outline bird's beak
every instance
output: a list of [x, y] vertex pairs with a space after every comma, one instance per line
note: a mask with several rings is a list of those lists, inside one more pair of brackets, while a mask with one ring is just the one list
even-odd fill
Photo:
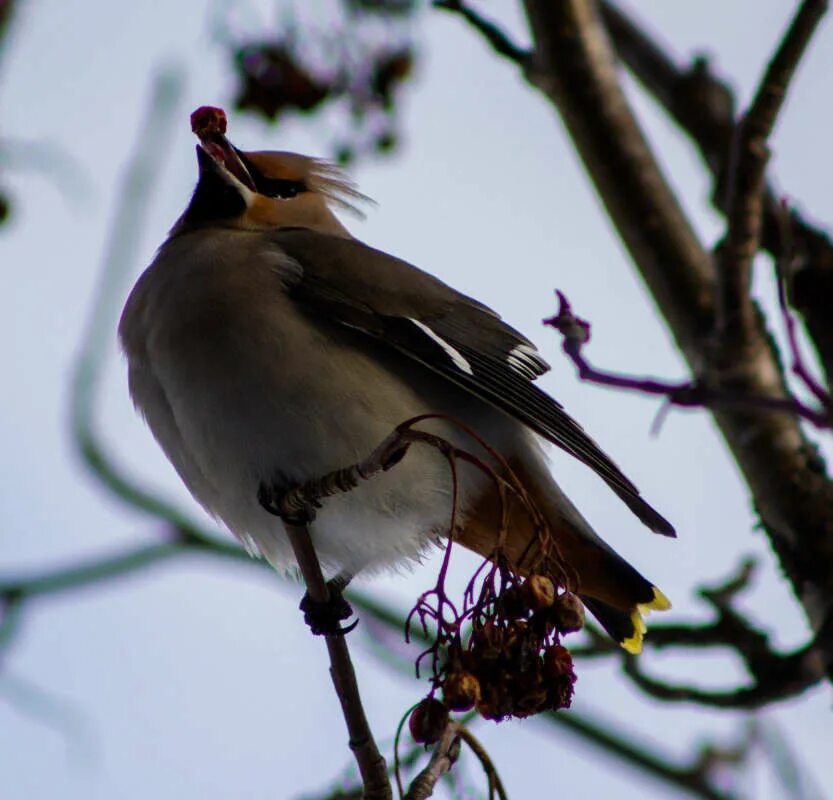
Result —
[[217, 169], [224, 170], [253, 192], [257, 191], [255, 184], [238, 151], [225, 136], [226, 122], [225, 114], [221, 109], [205, 106], [195, 110], [191, 116], [192, 129], [200, 142], [197, 152], [199, 167], [201, 173], [209, 169]]

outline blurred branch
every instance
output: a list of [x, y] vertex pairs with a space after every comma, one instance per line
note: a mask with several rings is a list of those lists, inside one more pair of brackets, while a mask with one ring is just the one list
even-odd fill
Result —
[[531, 53], [513, 43], [506, 33], [499, 28], [496, 24], [482, 15], [475, 9], [462, 0], [433, 0], [433, 7], [460, 15], [471, 26], [486, 40], [496, 54], [508, 59], [523, 69], [529, 64]]
[[34, 719], [47, 727], [62, 739], [68, 756], [74, 758], [78, 761], [89, 757], [95, 749], [95, 739], [89, 720], [83, 710], [76, 707], [73, 703], [51, 691], [45, 690], [24, 677], [4, 671], [0, 683], [0, 698], [4, 699], [7, 706], [14, 709], [29, 720]]
[[71, 379], [70, 410], [73, 441], [90, 471], [111, 493], [130, 506], [170, 522], [178, 529], [196, 538], [202, 535], [196, 526], [179, 510], [138, 485], [137, 481], [118, 466], [103, 444], [96, 430], [96, 399], [106, 354], [115, 329], [118, 310], [115, 300], [123, 291], [132, 274], [148, 211], [152, 207], [151, 196], [162, 168], [161, 159], [168, 151], [183, 81], [179, 71], [164, 71], [155, 78], [144, 121], [122, 180], [115, 213], [87, 326], [82, 336]]
[[[9, 31], [11, 27], [11, 22], [17, 6], [16, 0], [0, 0], [0, 60], [5, 53], [9, 37]], [[12, 203], [4, 190], [0, 187], [0, 226], [6, 221], [11, 213]], [[3, 145], [0, 145], [0, 155], [2, 155]]]
[[552, 713], [544, 718], [547, 723], [566, 730], [607, 754], [613, 754], [630, 766], [638, 768], [655, 779], [693, 796], [707, 800], [739, 800], [740, 796], [720, 788], [718, 776], [721, 764], [717, 761], [707, 761], [702, 758], [702, 751], [707, 749], [713, 752], [723, 749], [713, 744], [701, 746], [701, 753], [696, 754], [689, 763], [678, 764], [673, 759], [656, 756], [656, 747], [643, 742], [637, 742], [630, 731], [618, 731], [611, 721], [587, 711], [577, 712], [571, 711], [567, 713]]
[[41, 173], [52, 180], [68, 206], [72, 207], [78, 203], [87, 201], [93, 196], [93, 187], [90, 175], [82, 163], [70, 152], [62, 148], [59, 144], [49, 141], [30, 141], [1, 137], [0, 142], [0, 167], [7, 172], [28, 170]]
[[796, 696], [824, 680], [826, 669], [823, 637], [830, 634], [830, 630], [822, 630], [807, 644], [789, 653], [782, 654], [772, 650], [767, 634], [751, 625], [733, 606], [734, 597], [746, 588], [754, 572], [754, 561], [743, 562], [736, 575], [723, 585], [715, 588], [701, 588], [698, 593], [716, 611], [716, 619], [712, 624], [704, 626], [657, 626], [651, 630], [650, 644], [653, 648], [664, 649], [669, 647], [686, 648], [723, 647], [740, 657], [753, 682], [751, 686], [722, 691], [709, 691], [686, 685], [674, 684], [647, 676], [637, 659], [627, 658], [623, 659], [623, 669], [639, 688], [656, 698], [668, 701], [680, 701], [720, 708], [752, 709]]
[[755, 626], [733, 607], [735, 596], [746, 588], [753, 575], [754, 562], [747, 560], [740, 564], [736, 573], [725, 583], [714, 588], [702, 587], [697, 592], [717, 613], [713, 622], [700, 625], [672, 624], [654, 624], [644, 643], [652, 649], [681, 651], [689, 649], [721, 648], [738, 657], [754, 683], [750, 685], [721, 690], [705, 690], [695, 686], [678, 684], [649, 676], [644, 669], [645, 660], [626, 655], [604, 635], [590, 626], [585, 627], [591, 639], [590, 644], [572, 647], [575, 658], [621, 657], [623, 671], [641, 690], [654, 697], [665, 701], [688, 702], [713, 708], [736, 709], [755, 709], [799, 695], [824, 680], [827, 667], [825, 660], [825, 638], [830, 636], [830, 628], [821, 630], [807, 644], [786, 653], [773, 650], [767, 634]]

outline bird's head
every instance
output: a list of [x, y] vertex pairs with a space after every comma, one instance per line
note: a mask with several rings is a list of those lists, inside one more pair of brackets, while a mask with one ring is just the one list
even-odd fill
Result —
[[357, 191], [352, 181], [334, 165], [326, 161], [294, 153], [273, 151], [245, 152], [233, 146], [226, 136], [226, 115], [222, 109], [202, 106], [191, 114], [192, 129], [199, 139], [197, 150], [199, 179], [189, 204], [173, 230], [174, 234], [206, 226], [260, 230], [300, 227], [346, 237], [350, 235], [332, 211], [333, 206], [359, 213], [355, 203], [369, 199]]

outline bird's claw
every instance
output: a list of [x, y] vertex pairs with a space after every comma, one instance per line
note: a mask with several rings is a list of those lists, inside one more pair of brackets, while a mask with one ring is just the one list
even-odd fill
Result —
[[304, 613], [304, 620], [314, 635], [335, 636], [343, 636], [355, 629], [358, 624], [358, 619], [343, 628], [340, 623], [353, 615], [353, 609], [341, 593], [340, 589], [334, 587], [332, 581], [328, 583], [329, 599], [325, 602], [318, 602], [313, 600], [308, 593], [304, 595], [299, 607]]
[[316, 515], [316, 509], [321, 507], [319, 503], [308, 503], [290, 512], [284, 510], [284, 499], [293, 489], [281, 490], [262, 483], [258, 489], [257, 495], [260, 505], [269, 513], [280, 518], [286, 524], [303, 527], [313, 522]]

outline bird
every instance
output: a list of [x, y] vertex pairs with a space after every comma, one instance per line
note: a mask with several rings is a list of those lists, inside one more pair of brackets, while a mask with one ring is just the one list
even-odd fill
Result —
[[[647, 611], [669, 609], [669, 600], [596, 533], [554, 479], [541, 442], [554, 444], [593, 470], [652, 532], [674, 537], [674, 527], [644, 500], [635, 486], [563, 407], [534, 383], [550, 367], [530, 340], [503, 321], [495, 311], [411, 264], [354, 238], [336, 214], [367, 200], [343, 171], [326, 161], [291, 152], [238, 150], [226, 137], [227, 119], [223, 109], [202, 105], [190, 117], [197, 139], [198, 179], [188, 204], [126, 300], [118, 331], [134, 405], [192, 496], [254, 553], [283, 571], [294, 567], [292, 548], [279, 520], [260, 501], [262, 487], [285, 490], [362, 460], [404, 420], [432, 414], [421, 427], [464, 449], [473, 443], [454, 421], [459, 420], [499, 454], [538, 508], [575, 583], [571, 587], [609, 635], [629, 653], [641, 652]], [[348, 492], [326, 499], [310, 524], [311, 541], [322, 566], [343, 585], [353, 577], [414, 563], [446, 536], [454, 497], [458, 511], [452, 540], [485, 557], [493, 552], [500, 501], [494, 482], [476, 469], [460, 469], [454, 493], [445, 456], [428, 447], [411, 447], [398, 465]], [[516, 503], [510, 508], [504, 551], [521, 562], [534, 531], [528, 515]]]

